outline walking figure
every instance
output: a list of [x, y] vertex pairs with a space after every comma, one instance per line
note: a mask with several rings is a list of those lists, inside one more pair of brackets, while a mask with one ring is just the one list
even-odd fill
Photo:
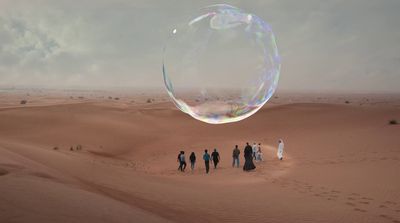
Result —
[[184, 151], [181, 151], [178, 157], [178, 160], [180, 164], [178, 168], [178, 170], [182, 171], [183, 173], [186, 167], [186, 163], [185, 158]]
[[205, 163], [206, 171], [207, 175], [209, 172], [209, 166], [210, 158], [211, 158], [209, 154], [208, 155], [208, 151], [206, 148], [204, 155], [203, 154], [203, 159]]
[[253, 162], [253, 152], [252, 147], [248, 144], [250, 143], [246, 143], [246, 148], [245, 146], [244, 153], [245, 163], [243, 167], [244, 172], [245, 171], [249, 171], [255, 169], [256, 167]]
[[214, 164], [214, 169], [216, 169], [218, 164], [220, 160], [220, 157], [218, 151], [217, 153], [217, 149], [214, 149], [214, 151], [211, 155], [213, 164]]
[[253, 159], [256, 160], [257, 146], [255, 142], [254, 142], [252, 147], [252, 151]]
[[279, 142], [278, 147], [277, 155], [279, 160], [282, 160], [283, 159], [284, 145], [283, 140], [281, 139], [279, 139], [278, 144]]
[[234, 167], [236, 163], [236, 168], [237, 167], [239, 167], [239, 160], [240, 150], [238, 149], [238, 145], [235, 145], [235, 149], [234, 147], [232, 155], [233, 158], [232, 167]]
[[189, 158], [190, 158], [191, 165], [191, 169], [194, 170], [196, 159], [195, 153], [193, 152], [192, 152]]

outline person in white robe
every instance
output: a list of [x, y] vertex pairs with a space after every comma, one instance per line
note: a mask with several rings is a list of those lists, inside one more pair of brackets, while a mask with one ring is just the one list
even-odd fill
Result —
[[252, 148], [252, 152], [253, 158], [255, 161], [257, 158], [256, 154], [257, 156], [257, 145], [254, 141]]
[[282, 139], [279, 139], [278, 143], [279, 143], [278, 145], [277, 156], [279, 160], [282, 160], [283, 158], [284, 144]]
[[259, 143], [257, 147], [257, 151], [256, 156], [257, 157], [256, 161], [263, 161], [263, 154], [261, 150], [261, 143]]

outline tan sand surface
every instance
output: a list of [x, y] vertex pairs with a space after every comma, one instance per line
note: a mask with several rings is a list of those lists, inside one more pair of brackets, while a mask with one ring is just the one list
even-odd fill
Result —
[[[255, 115], [241, 122], [222, 125], [210, 125], [195, 120], [179, 111], [161, 95], [152, 96], [143, 94], [130, 95], [121, 93], [112, 95], [108, 92], [87, 93], [84, 97], [81, 92], [73, 94], [32, 93], [22, 92], [18, 94], [0, 91], [0, 222], [83, 222], [87, 223], [110, 222], [389, 222], [393, 223], [400, 222], [400, 125], [388, 125], [390, 119], [400, 120], [400, 97], [382, 95], [374, 97], [368, 95], [348, 96], [279, 95]], [[242, 150], [246, 142], [261, 142], [265, 161], [258, 163], [255, 171], [248, 173], [231, 166], [231, 155], [234, 144], [238, 144]], [[207, 176], [201, 158], [203, 149], [219, 148], [222, 160], [219, 167]], [[178, 172], [176, 158], [179, 150], [185, 150], [187, 159], [191, 151], [196, 152], [198, 161], [193, 173], [188, 166], [185, 173]], [[285, 141], [285, 160], [279, 161], [275, 156], [278, 138]], [[19, 101], [29, 97], [27, 105], [21, 105]], [[76, 145], [81, 145], [83, 150], [76, 150]], [[148, 103], [149, 98], [155, 99]]]

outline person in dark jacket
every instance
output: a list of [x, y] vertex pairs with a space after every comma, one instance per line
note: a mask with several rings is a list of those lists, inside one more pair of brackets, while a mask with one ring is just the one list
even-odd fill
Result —
[[193, 152], [192, 152], [189, 158], [190, 158], [191, 165], [191, 169], [194, 170], [196, 159], [195, 153]]
[[238, 168], [239, 166], [239, 160], [240, 150], [238, 149], [238, 145], [235, 145], [235, 149], [234, 147], [232, 154], [233, 160], [232, 167], [236, 166], [235, 165], [235, 163]]
[[216, 169], [218, 164], [220, 160], [220, 157], [218, 151], [217, 153], [217, 149], [214, 149], [214, 151], [211, 155], [213, 164], [214, 164], [214, 168]]
[[182, 153], [182, 152], [181, 150], [178, 154], [177, 158], [177, 162], [179, 162], [179, 165], [178, 170], [180, 170], [181, 172], [182, 167], [182, 163], [180, 157]]
[[253, 150], [251, 146], [250, 146], [248, 142], [247, 142], [245, 147], [244, 150], [244, 154], [245, 162], [243, 168], [244, 171], [250, 171], [256, 168], [256, 167], [253, 162]]
[[182, 171], [183, 173], [186, 167], [186, 163], [185, 158], [184, 151], [181, 151], [178, 157], [178, 160], [180, 164], [178, 168], [178, 170]]

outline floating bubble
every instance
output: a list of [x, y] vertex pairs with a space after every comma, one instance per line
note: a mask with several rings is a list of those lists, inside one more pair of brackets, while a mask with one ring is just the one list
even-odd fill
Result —
[[280, 59], [277, 48], [274, 35], [269, 25], [257, 16], [228, 5], [212, 5], [202, 9], [194, 15], [178, 24], [171, 31], [170, 36], [164, 49], [163, 68], [163, 76], [168, 94], [179, 109], [196, 119], [207, 123], [216, 124], [233, 122], [242, 120], [257, 112], [271, 97], [277, 88], [280, 69]]

